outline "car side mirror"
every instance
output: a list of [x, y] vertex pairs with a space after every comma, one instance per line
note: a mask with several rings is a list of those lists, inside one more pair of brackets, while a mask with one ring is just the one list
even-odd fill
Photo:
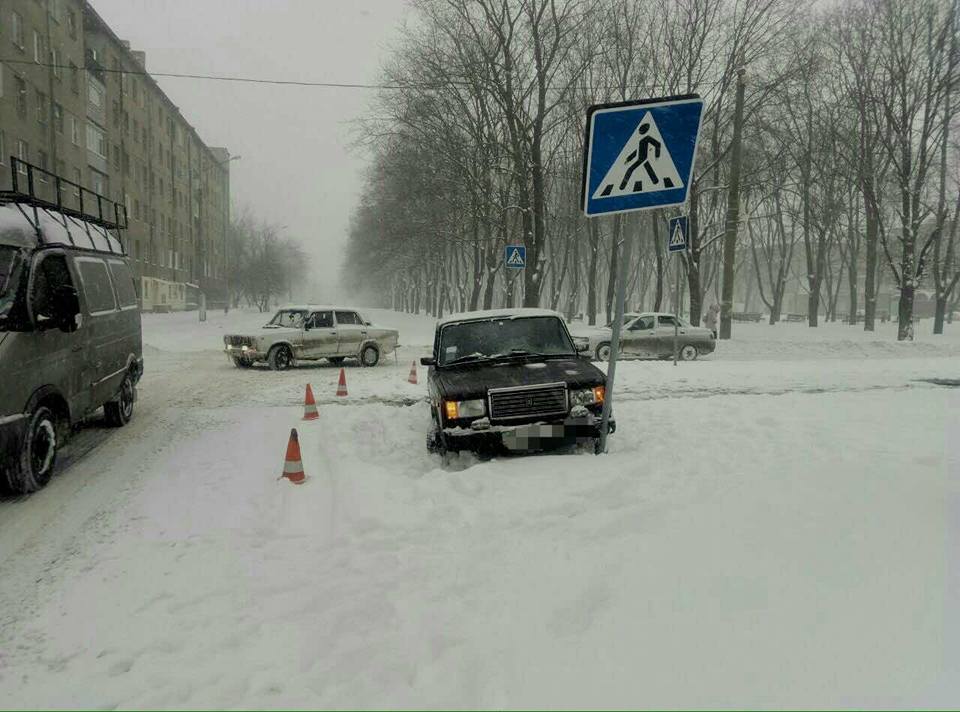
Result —
[[436, 359], [431, 356], [429, 357], [421, 357], [420, 364], [424, 366], [436, 366]]

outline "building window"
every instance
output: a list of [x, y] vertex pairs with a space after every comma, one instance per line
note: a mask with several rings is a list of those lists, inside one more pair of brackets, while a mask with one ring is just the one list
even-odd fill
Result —
[[107, 151], [107, 145], [105, 133], [102, 129], [91, 122], [87, 123], [87, 144], [88, 150], [92, 151], [96, 154], [106, 159], [108, 158]]
[[42, 125], [46, 124], [48, 109], [46, 96], [43, 92], [37, 91], [36, 94], [36, 112], [37, 122]]
[[63, 134], [64, 130], [64, 121], [63, 108], [61, 104], [54, 102], [53, 108], [54, 126], [57, 133]]
[[79, 187], [82, 183], [82, 174], [80, 168], [73, 168], [73, 182], [77, 185], [73, 189], [73, 194], [78, 197], [80, 196], [80, 189]]
[[90, 104], [100, 109], [103, 105], [103, 90], [95, 83], [91, 81], [88, 84], [88, 97]]
[[34, 63], [41, 64], [44, 60], [43, 39], [39, 32], [35, 30], [33, 32]]
[[90, 171], [93, 190], [97, 195], [104, 195], [108, 192], [107, 176], [91, 168]]
[[80, 146], [80, 123], [76, 116], [71, 116], [71, 140], [74, 146]]
[[50, 58], [52, 66], [52, 72], [55, 78], [60, 79], [62, 78], [61, 60], [61, 54], [59, 48], [52, 48], [50, 52]]
[[12, 12], [12, 38], [13, 44], [21, 50], [25, 50], [24, 41], [24, 34], [23, 17], [16, 12]]
[[[49, 158], [47, 153], [42, 150], [38, 150], [38, 167], [43, 171], [49, 171]], [[44, 183], [48, 182], [48, 177], [46, 173], [40, 171], [39, 176], [39, 180]]]
[[112, 103], [113, 125], [114, 128], [119, 128], [121, 111], [119, 101], [115, 99]]
[[74, 10], [68, 8], [66, 11], [66, 17], [68, 33], [71, 38], [76, 39], [77, 35], [77, 19]]
[[[29, 150], [27, 142], [22, 140], [17, 140], [17, 157], [20, 161], [25, 162], [28, 160], [28, 152]], [[18, 172], [25, 175], [27, 171], [25, 166], [21, 163], [18, 168]]]
[[17, 112], [20, 118], [26, 118], [27, 112], [27, 85], [25, 80], [21, 77], [17, 76], [15, 79], [15, 83], [17, 99]]
[[113, 148], [113, 161], [115, 169], [119, 170], [121, 166], [121, 158], [120, 147], [114, 143]]
[[59, 24], [61, 20], [61, 7], [60, 0], [48, 0], [49, 6], [49, 13], [52, 20]]
[[4, 131], [0, 128], [0, 165], [5, 164], [6, 151], [5, 142], [5, 136]]
[[80, 91], [79, 72], [79, 67], [71, 60], [69, 61], [70, 73], [70, 83], [72, 92], [79, 95]]

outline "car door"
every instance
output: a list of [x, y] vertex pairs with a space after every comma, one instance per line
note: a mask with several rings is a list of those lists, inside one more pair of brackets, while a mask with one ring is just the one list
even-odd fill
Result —
[[678, 339], [678, 348], [683, 346], [685, 335], [685, 329], [682, 321], [677, 321], [676, 317], [669, 315], [657, 315], [657, 332], [656, 337], [658, 356], [663, 357], [672, 356], [673, 352], [674, 338], [676, 332]]
[[[64, 331], [51, 323], [56, 314], [57, 288], [77, 288], [77, 277], [64, 252], [44, 250], [40, 252], [31, 272], [29, 289], [30, 309], [37, 328], [33, 331], [15, 335], [14, 348], [7, 354], [15, 368], [9, 376], [27, 384], [26, 391], [31, 393], [42, 386], [53, 386], [67, 399], [73, 420], [82, 417], [90, 407], [90, 388], [92, 369], [88, 326], [78, 314], [75, 321], [76, 329]], [[26, 403], [17, 403], [18, 408]]]
[[653, 315], [645, 315], [638, 317], [626, 325], [621, 336], [622, 343], [621, 352], [625, 355], [636, 357], [647, 358], [655, 357], [657, 352], [655, 322]]
[[351, 356], [359, 353], [361, 343], [365, 337], [367, 329], [366, 325], [356, 312], [345, 310], [337, 310], [335, 313], [339, 342], [338, 356]]
[[84, 321], [88, 329], [92, 362], [91, 381], [90, 385], [92, 398], [91, 405], [94, 409], [112, 398], [118, 390], [126, 368], [126, 355], [124, 347], [124, 331], [113, 285], [110, 279], [107, 264], [103, 258], [83, 255], [72, 258], [80, 278]]
[[311, 313], [305, 321], [302, 337], [302, 348], [303, 358], [316, 359], [336, 355], [338, 348], [338, 337], [332, 311], [324, 310]]

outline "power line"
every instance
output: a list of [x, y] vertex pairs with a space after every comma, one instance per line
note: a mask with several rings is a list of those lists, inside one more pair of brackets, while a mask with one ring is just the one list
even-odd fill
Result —
[[[324, 82], [318, 81], [271, 79], [237, 76], [187, 73], [155, 72], [143, 70], [110, 69], [103, 67], [86, 65], [78, 67], [56, 63], [42, 62], [26, 59], [0, 59], [3, 63], [62, 69], [82, 69], [89, 71], [136, 76], [157, 77], [282, 86], [374, 90], [395, 90], [414, 89], [437, 90], [447, 86], [462, 86], [471, 87], [475, 84], [464, 80], [447, 80], [436, 83], [413, 82], [405, 83]], [[656, 85], [645, 86], [636, 85], [625, 88], [632, 90], [645, 90], [652, 91], [661, 88]], [[612, 85], [591, 87], [600, 90], [618, 90], [622, 87]], [[722, 80], [706, 85], [706, 90], [718, 86]]]

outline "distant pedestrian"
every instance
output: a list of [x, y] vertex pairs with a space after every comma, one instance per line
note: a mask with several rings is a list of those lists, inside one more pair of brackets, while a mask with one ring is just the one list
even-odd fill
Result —
[[709, 308], [704, 318], [704, 325], [712, 331], [714, 338], [717, 336], [717, 331], [718, 315], [721, 308], [714, 302]]

